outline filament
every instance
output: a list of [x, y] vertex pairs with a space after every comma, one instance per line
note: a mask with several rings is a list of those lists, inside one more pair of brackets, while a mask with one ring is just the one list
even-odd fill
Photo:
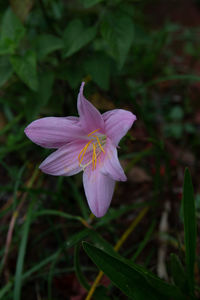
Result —
[[94, 133], [100, 130], [100, 129], [101, 128], [97, 129], [88, 134], [88, 136], [90, 136]]
[[[91, 142], [90, 140], [86, 145], [81, 151], [79, 154], [78, 158], [79, 162], [80, 165], [85, 155], [87, 149]], [[82, 155], [81, 159], [80, 160], [81, 153]], [[82, 153], [83, 151], [83, 155]]]
[[105, 152], [102, 146], [101, 145], [99, 138], [96, 136], [94, 136], [97, 140], [99, 146], [104, 153], [105, 153]]
[[97, 160], [96, 153], [96, 146], [97, 145], [93, 144], [93, 149], [92, 164], [92, 168], [93, 170], [96, 169], [96, 164]]

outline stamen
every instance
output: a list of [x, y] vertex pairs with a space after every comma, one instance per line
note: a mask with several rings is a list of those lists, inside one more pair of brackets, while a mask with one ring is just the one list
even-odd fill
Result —
[[96, 160], [97, 162], [96, 155], [96, 145], [92, 144], [93, 146], [93, 150], [92, 163], [92, 170], [96, 169]]
[[[86, 145], [81, 151], [78, 156], [79, 163], [80, 165], [85, 155], [87, 149], [91, 142], [90, 140]], [[82, 155], [81, 159], [80, 160], [81, 153]], [[82, 153], [83, 151], [83, 155]]]
[[94, 148], [95, 162], [95, 170], [96, 168], [97, 159], [96, 152], [96, 144], [95, 143]]
[[[89, 133], [88, 136], [90, 140], [89, 141], [80, 152], [78, 156], [79, 165], [83, 170], [90, 165], [92, 165], [92, 170], [95, 170], [97, 166], [97, 164], [102, 164], [100, 157], [102, 152], [105, 154], [104, 146], [106, 142], [106, 136], [100, 133], [99, 133], [96, 135], [93, 134], [101, 129], [99, 128]], [[87, 156], [90, 160], [87, 163], [87, 160], [82, 164], [84, 158], [86, 154], [88, 148], [91, 143], [92, 147], [92, 150], [90, 146], [89, 152]]]
[[105, 152], [102, 146], [101, 145], [99, 138], [97, 136], [93, 136], [97, 139], [98, 144], [100, 148], [103, 152], [105, 155]]
[[92, 170], [94, 170], [94, 149], [93, 149], [92, 162]]
[[100, 129], [101, 128], [97, 129], [88, 134], [88, 136], [90, 136], [94, 133], [100, 130]]
[[81, 163], [80, 158], [80, 157], [82, 153], [85, 149], [87, 145], [80, 151], [80, 152], [78, 156], [79, 164]]

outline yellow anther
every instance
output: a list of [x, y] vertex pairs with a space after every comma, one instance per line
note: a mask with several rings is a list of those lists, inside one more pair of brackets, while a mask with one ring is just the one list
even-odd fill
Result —
[[93, 136], [97, 139], [98, 144], [100, 148], [103, 152], [105, 155], [105, 152], [102, 146], [101, 145], [99, 138], [97, 136]]
[[88, 136], [90, 136], [94, 133], [100, 130], [100, 129], [101, 128], [97, 129], [88, 134]]
[[92, 144], [94, 145], [93, 149], [94, 147], [94, 151], [95, 161], [95, 170], [96, 168], [97, 159], [96, 152], [96, 145]]
[[92, 162], [92, 170], [94, 170], [94, 151], [93, 149]]
[[97, 160], [96, 153], [96, 145], [92, 144], [93, 145], [93, 149], [92, 164], [92, 168], [93, 170], [96, 169], [96, 164]]

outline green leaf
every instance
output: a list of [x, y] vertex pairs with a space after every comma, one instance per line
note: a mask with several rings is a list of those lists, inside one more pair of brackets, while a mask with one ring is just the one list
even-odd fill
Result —
[[10, 59], [10, 60], [15, 71], [21, 80], [31, 89], [35, 91], [37, 91], [38, 87], [38, 81], [36, 69], [36, 57], [35, 52], [29, 51], [27, 51], [25, 55], [23, 57], [21, 56], [12, 56]]
[[182, 294], [180, 290], [175, 286], [167, 283], [156, 276], [152, 273], [148, 271], [144, 268], [141, 266], [135, 264], [131, 261], [130, 260], [126, 260], [129, 265], [140, 273], [145, 278], [152, 288], [153, 288], [162, 295], [162, 299], [164, 296], [164, 299], [182, 300], [186, 300], [186, 298], [184, 294]]
[[52, 299], [52, 293], [53, 285], [52, 283], [55, 270], [56, 264], [57, 264], [61, 254], [63, 250], [61, 247], [57, 252], [54, 258], [51, 263], [48, 273], [48, 299]]
[[36, 97], [37, 97], [40, 107], [43, 106], [45, 106], [50, 98], [52, 93], [52, 89], [54, 81], [54, 73], [50, 71], [44, 71], [40, 73], [39, 74], [39, 85]]
[[138, 272], [133, 269], [128, 265], [116, 258], [95, 247], [88, 243], [83, 242], [83, 247], [87, 254], [100, 269], [110, 278], [112, 282], [130, 298], [136, 300], [147, 299], [151, 300], [155, 300], [159, 299], [160, 295], [154, 291], [146, 281], [144, 277]]
[[64, 45], [63, 58], [69, 57], [70, 56], [78, 51], [91, 41], [95, 36], [96, 34], [96, 28], [95, 26], [85, 27], [82, 22], [78, 19], [75, 19], [69, 23], [64, 32], [63, 38], [64, 40]]
[[47, 55], [55, 51], [63, 48], [64, 47], [63, 40], [53, 35], [47, 34], [43, 34], [39, 36], [36, 41], [36, 46], [35, 44], [37, 55], [39, 60], [43, 60]]
[[[118, 280], [120, 281], [122, 277], [126, 277], [127, 282], [123, 284], [129, 284], [130, 279], [130, 286], [134, 281], [136, 286], [132, 286], [133, 289], [137, 296], [142, 298], [133, 298], [136, 299], [144, 299], [141, 297], [146, 296], [145, 290], [147, 289], [148, 293], [152, 293], [152, 297], [154, 296], [158, 297], [158, 295], [165, 299], [181, 300], [185, 300], [185, 297], [176, 286], [167, 283], [156, 276], [152, 273], [148, 271], [144, 268], [136, 264], [131, 260], [126, 259], [120, 256], [119, 253], [115, 252], [111, 245], [104, 240], [99, 239], [98, 234], [90, 231], [90, 236], [94, 242], [97, 242], [97, 246], [101, 248], [101, 250], [87, 243], [84, 242], [84, 246], [86, 243], [86, 248], [89, 245], [90, 252], [87, 252], [87, 249], [85, 249], [87, 253], [93, 261], [113, 282], [115, 284], [126, 294], [126, 293], [123, 289], [118, 282]], [[143, 294], [136, 290], [140, 289], [141, 281], [143, 285], [142, 289], [144, 289]], [[119, 274], [117, 269], [124, 270], [118, 279], [116, 278]], [[107, 252], [101, 253], [102, 250]], [[111, 256], [106, 258], [105, 255]], [[148, 299], [156, 299], [155, 297]], [[112, 278], [112, 271], [114, 276]], [[116, 271], [113, 270], [116, 268]], [[118, 267], [115, 266], [118, 265]], [[128, 267], [128, 269], [125, 268]]]
[[184, 269], [180, 260], [178, 256], [177, 255], [172, 253], [170, 257], [170, 263], [171, 271], [173, 279], [174, 282], [176, 286], [177, 286], [184, 292], [188, 291], [187, 290], [187, 284], [186, 275]]
[[13, 300], [20, 300], [21, 298], [21, 292], [22, 280], [22, 276], [24, 261], [26, 251], [26, 247], [27, 243], [29, 230], [30, 228], [32, 211], [33, 207], [32, 202], [29, 206], [23, 229], [23, 233], [20, 245], [18, 257], [17, 262], [15, 277], [14, 290], [14, 295]]
[[27, 18], [29, 13], [32, 8], [33, 4], [33, 0], [11, 0], [9, 1], [10, 3], [12, 8], [15, 13], [20, 19], [23, 23]]
[[195, 205], [194, 195], [192, 181], [190, 173], [188, 169], [189, 168], [186, 168], [184, 177], [183, 196], [182, 203], [183, 207], [184, 225], [185, 248], [186, 272], [190, 291], [193, 295], [194, 291], [194, 266], [195, 262], [196, 246], [196, 240], [197, 228], [196, 224]]
[[197, 82], [200, 81], [200, 76], [198, 76], [191, 74], [172, 74], [174, 75], [170, 75], [162, 77], [161, 77], [158, 79], [151, 80], [144, 84], [145, 83], [143, 83], [137, 87], [137, 93], [143, 93], [146, 88], [161, 82], [177, 80], [185, 80], [193, 82]]
[[107, 241], [99, 234], [94, 230], [90, 230], [90, 231], [89, 235], [91, 239], [95, 244], [95, 246], [99, 248], [104, 251], [110, 255], [114, 257], [120, 258], [120, 257], [119, 253], [114, 250], [112, 245]]
[[87, 74], [85, 75], [90, 75], [92, 79], [95, 82], [103, 89], [107, 90], [109, 87], [110, 78], [111, 72], [111, 61], [106, 55], [98, 53], [96, 53], [95, 56], [91, 57], [90, 57], [85, 61], [84, 66], [85, 71]]
[[12, 75], [13, 73], [13, 69], [7, 56], [2, 56], [4, 57], [0, 57], [0, 87], [3, 86]]
[[178, 139], [182, 138], [183, 134], [183, 124], [181, 123], [177, 123], [173, 122], [175, 123], [168, 124], [170, 123], [166, 124], [165, 128], [166, 134], [167, 136], [171, 136]]
[[[56, 252], [51, 255], [47, 257], [43, 260], [38, 263], [39, 264], [34, 264], [34, 266], [23, 274], [22, 276], [22, 280], [26, 280], [34, 273], [38, 271], [45, 266], [53, 261], [57, 258], [58, 253], [60, 253], [60, 249], [59, 248]], [[73, 235], [68, 238], [67, 242], [64, 242], [63, 249], [67, 249], [72, 247], [88, 236], [88, 235], [90, 231], [89, 229], [85, 229]], [[5, 294], [7, 294], [13, 286], [13, 281], [9, 281], [1, 290], [0, 288], [0, 299], [5, 299]]]
[[37, 91], [29, 90], [25, 90], [24, 93], [25, 102], [23, 106], [23, 110], [25, 114], [27, 119], [30, 120], [36, 118], [41, 113], [41, 109], [48, 104], [48, 102], [52, 94], [52, 90], [54, 81], [54, 74], [48, 67], [48, 69], [43, 67], [43, 69], [39, 70], [38, 75], [38, 89]]
[[78, 243], [77, 245], [76, 243], [74, 254], [74, 264], [76, 275], [77, 278], [82, 286], [87, 290], [91, 289], [90, 288], [90, 286], [86, 280], [82, 272], [80, 264], [79, 255], [80, 257], [79, 251], [80, 253], [80, 243]]
[[77, 61], [73, 61], [69, 64], [64, 64], [61, 66], [59, 66], [59, 69], [56, 75], [58, 79], [67, 80], [72, 89], [78, 88], [80, 85], [80, 83], [85, 74], [84, 73], [84, 69], [82, 68], [80, 68], [80, 60], [75, 60]]
[[34, 217], [42, 216], [45, 215], [49, 215], [62, 217], [70, 220], [75, 220], [80, 221], [82, 220], [81, 217], [73, 215], [68, 214], [61, 211], [48, 209], [43, 209], [45, 210], [41, 210], [36, 213], [35, 213]]
[[101, 25], [101, 33], [106, 43], [107, 43], [108, 49], [109, 54], [118, 62], [119, 68], [122, 68], [125, 62], [128, 53], [130, 48], [133, 41], [134, 33], [134, 26], [131, 18], [127, 15], [117, 12], [115, 13], [109, 13], [105, 18]]
[[181, 106], [175, 105], [177, 106], [175, 106], [171, 109], [169, 117], [170, 117], [170, 119], [177, 121], [178, 119], [178, 121], [182, 120], [184, 116], [184, 112]]
[[108, 291], [108, 290], [109, 289], [104, 286], [100, 285], [99, 287], [98, 285], [94, 293], [94, 297], [92, 297], [96, 300], [116, 300], [119, 298], [111, 298], [106, 295]]
[[105, 0], [83, 0], [81, 1], [86, 9], [87, 8], [88, 8], [93, 6]]
[[15, 50], [18, 46], [25, 33], [25, 28], [17, 17], [12, 10], [13, 9], [8, 8], [3, 17], [1, 30], [0, 47], [0, 54], [14, 54]]
[[10, 290], [11, 289], [13, 284], [12, 283], [11, 281], [9, 282], [5, 285], [4, 286], [0, 291], [0, 299], [6, 299], [4, 298], [3, 298], [5, 294], [7, 294]]
[[191, 134], [195, 134], [196, 132], [196, 130], [195, 125], [188, 122], [189, 123], [185, 122], [184, 123], [183, 127], [184, 125], [184, 129], [187, 133]]

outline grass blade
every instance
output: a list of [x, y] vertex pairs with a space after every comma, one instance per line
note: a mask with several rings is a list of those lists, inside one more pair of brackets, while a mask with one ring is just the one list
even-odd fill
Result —
[[[32, 274], [38, 271], [44, 267], [48, 264], [55, 260], [60, 252], [60, 249], [51, 255], [47, 257], [27, 271], [22, 275], [22, 279], [23, 281], [26, 280], [31, 277]], [[65, 250], [72, 247], [78, 243], [84, 238], [85, 238], [89, 235], [90, 231], [89, 229], [85, 229], [73, 235], [66, 241], [68, 242], [64, 242], [63, 246], [63, 250]], [[5, 297], [4, 296], [12, 289], [13, 285], [13, 281], [9, 281], [0, 291], [0, 299], [5, 299]]]
[[154, 220], [151, 225], [146, 234], [144, 237], [144, 238], [139, 245], [136, 251], [132, 257], [133, 258], [131, 258], [134, 262], [140, 254], [147, 244], [152, 235], [154, 229], [156, 224], [155, 220]]
[[27, 242], [28, 238], [29, 229], [30, 229], [31, 220], [33, 201], [29, 206], [29, 207], [24, 225], [21, 243], [20, 244], [19, 252], [17, 262], [15, 277], [14, 284], [14, 295], [13, 300], [20, 300], [21, 296], [22, 277], [23, 268], [25, 255]]
[[170, 262], [171, 272], [175, 285], [179, 287], [184, 293], [188, 293], [188, 290], [186, 276], [185, 271], [179, 258], [176, 254], [172, 253], [170, 257]]
[[75, 245], [74, 260], [74, 265], [77, 278], [82, 286], [87, 290], [91, 289], [90, 288], [90, 286], [84, 276], [81, 269], [79, 258], [80, 247], [80, 243], [79, 243]]
[[196, 238], [197, 230], [196, 225], [195, 206], [194, 195], [192, 181], [190, 173], [188, 169], [186, 167], [184, 178], [183, 196], [182, 203], [183, 207], [184, 225], [185, 250], [186, 272], [189, 288], [191, 293], [194, 294], [194, 266], [195, 262], [196, 242]]

